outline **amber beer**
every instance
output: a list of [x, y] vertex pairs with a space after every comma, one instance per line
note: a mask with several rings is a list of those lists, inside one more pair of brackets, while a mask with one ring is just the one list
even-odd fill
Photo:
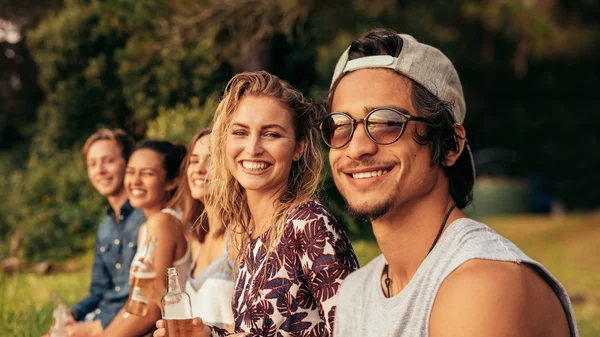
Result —
[[149, 273], [137, 272], [136, 271], [132, 289], [130, 292], [127, 304], [126, 311], [133, 315], [144, 316], [147, 314], [147, 305], [153, 294], [153, 284], [156, 274], [153, 272]]
[[139, 316], [145, 316], [148, 310], [147, 306], [153, 295], [154, 281], [156, 274], [154, 267], [154, 254], [157, 243], [156, 237], [151, 237], [148, 244], [144, 257], [138, 265], [138, 270], [135, 271], [133, 284], [127, 301], [125, 307], [125, 309], [128, 313]]
[[193, 327], [192, 322], [192, 317], [187, 319], [164, 319], [165, 327], [166, 332], [165, 337], [185, 337], [192, 336]]
[[187, 337], [191, 336], [193, 330], [192, 321], [192, 310], [190, 297], [186, 292], [182, 290], [177, 277], [178, 273], [176, 268], [167, 268], [167, 293], [162, 297], [161, 302], [162, 319], [165, 323], [166, 336], [173, 337]]

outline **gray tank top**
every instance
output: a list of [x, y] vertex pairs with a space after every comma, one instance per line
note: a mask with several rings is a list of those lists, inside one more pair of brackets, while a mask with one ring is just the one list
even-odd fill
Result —
[[427, 337], [429, 332], [429, 321], [434, 301], [441, 284], [450, 273], [467, 261], [473, 259], [484, 259], [529, 264], [542, 276], [558, 296], [566, 314], [572, 337], [578, 337], [578, 332], [570, 300], [564, 288], [541, 264], [528, 257], [514, 244], [501, 236], [488, 226], [470, 219], [464, 218], [454, 221], [445, 231], [434, 249], [421, 265], [413, 277], [402, 291], [392, 298], [386, 298], [382, 293], [380, 279], [386, 261], [382, 254], [362, 268], [348, 276], [340, 288], [333, 336], [378, 336]]

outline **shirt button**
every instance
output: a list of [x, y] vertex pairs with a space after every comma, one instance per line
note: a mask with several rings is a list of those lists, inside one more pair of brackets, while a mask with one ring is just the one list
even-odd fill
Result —
[[134, 244], [133, 242], [129, 242], [128, 246], [130, 247], [128, 248], [133, 248]]
[[100, 247], [100, 252], [103, 253], [105, 252], [106, 248], [104, 247]]
[[97, 315], [101, 313], [101, 310], [100, 309], [96, 309], [95, 312], [96, 316]]
[[119, 263], [118, 263], [115, 265], [116, 269], [120, 269], [121, 268], [121, 264]]
[[114, 242], [115, 245], [119, 245], [120, 241], [119, 239], [115, 239]]
[[117, 286], [113, 289], [115, 289], [115, 291], [119, 292], [120, 290], [120, 286]]
[[122, 221], [124, 218], [124, 216], [122, 215], [119, 216], [119, 221]]

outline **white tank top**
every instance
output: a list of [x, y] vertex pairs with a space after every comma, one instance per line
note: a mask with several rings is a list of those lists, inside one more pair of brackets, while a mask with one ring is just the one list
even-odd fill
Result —
[[[178, 277], [180, 285], [184, 285], [192, 262], [191, 250], [191, 246], [188, 242], [185, 254], [180, 258], [174, 261], [172, 267], [178, 268]], [[147, 250], [147, 228], [145, 224], [139, 231], [139, 243], [137, 251], [132, 262], [131, 269], [140, 264], [140, 260], [145, 254]], [[171, 208], [164, 208], [160, 212], [170, 214], [180, 221], [182, 221], [183, 215], [182, 210], [175, 210]], [[156, 271], [160, 273], [166, 271]]]
[[[192, 275], [192, 269], [190, 269], [185, 285], [185, 291], [190, 295], [192, 306], [192, 312], [194, 317], [201, 317], [206, 324], [219, 327], [224, 329], [233, 323], [233, 318], [232, 301], [234, 289], [233, 274], [233, 262], [229, 256], [229, 248], [230, 240], [228, 238], [224, 252], [195, 278]], [[192, 264], [194, 267], [200, 253], [200, 246]]]

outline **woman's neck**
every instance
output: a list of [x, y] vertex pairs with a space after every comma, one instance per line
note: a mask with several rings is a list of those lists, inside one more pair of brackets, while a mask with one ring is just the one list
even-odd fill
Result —
[[208, 230], [207, 235], [215, 235], [220, 232], [222, 231], [225, 226], [224, 225], [220, 220], [216, 213], [207, 208], [205, 211], [207, 213], [208, 223]]
[[142, 207], [142, 210], [146, 219], [148, 219], [153, 215], [158, 213], [162, 210], [164, 205], [162, 204], [157, 204], [157, 205], [145, 207]]
[[281, 192], [271, 196], [259, 193], [255, 193], [252, 191], [247, 191], [247, 200], [252, 219], [253, 226], [252, 229], [252, 238], [256, 238], [268, 230], [272, 224], [271, 220], [275, 212], [275, 202], [280, 198]]

